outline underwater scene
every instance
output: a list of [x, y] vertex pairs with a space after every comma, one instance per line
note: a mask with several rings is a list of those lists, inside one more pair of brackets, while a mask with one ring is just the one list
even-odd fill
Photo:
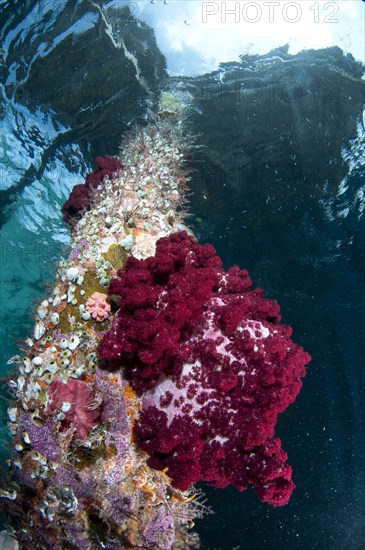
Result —
[[0, 232], [0, 327], [1, 343], [0, 550], [188, 550], [365, 550], [365, 54], [365, 3], [359, 0], [316, 1], [90, 0], [0, 0]]

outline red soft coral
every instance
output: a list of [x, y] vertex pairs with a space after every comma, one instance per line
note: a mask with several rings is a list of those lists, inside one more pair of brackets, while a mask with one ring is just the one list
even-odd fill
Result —
[[174, 485], [182, 490], [202, 479], [218, 488], [232, 484], [241, 490], [252, 484], [261, 499], [275, 505], [287, 504], [294, 485], [291, 479], [291, 468], [285, 463], [286, 455], [280, 447], [280, 440], [273, 438], [277, 414], [293, 402], [301, 386], [300, 378], [305, 375], [304, 365], [311, 359], [301, 347], [291, 341], [291, 328], [280, 324], [279, 307], [275, 301], [263, 298], [261, 289], [250, 290], [251, 282], [247, 272], [235, 266], [225, 273], [212, 245], [201, 246], [183, 231], [157, 241], [155, 256], [144, 260], [129, 259], [119, 278], [111, 281], [109, 293], [120, 296], [119, 309], [108, 332], [98, 347], [102, 365], [111, 369], [123, 366], [134, 390], [142, 396], [142, 412], [134, 430], [137, 441], [150, 455], [149, 465], [158, 469], [167, 469]]
[[84, 212], [90, 209], [91, 199], [91, 190], [97, 188], [100, 183], [102, 183], [104, 178], [107, 177], [111, 178], [116, 173], [123, 168], [123, 166], [118, 159], [108, 156], [104, 157], [97, 157], [96, 160], [97, 167], [90, 173], [86, 175], [85, 182], [84, 184], [78, 184], [74, 186], [67, 201], [63, 204], [62, 209], [64, 220], [68, 223], [73, 223], [73, 221], [81, 218]]
[[95, 393], [88, 383], [84, 381], [72, 378], [68, 378], [67, 383], [64, 383], [59, 379], [54, 380], [49, 387], [48, 396], [48, 403], [49, 407], [52, 411], [63, 412], [64, 418], [61, 424], [64, 429], [73, 426], [76, 430], [76, 432], [80, 439], [86, 438], [90, 429], [97, 425], [101, 412], [100, 406], [95, 401]]

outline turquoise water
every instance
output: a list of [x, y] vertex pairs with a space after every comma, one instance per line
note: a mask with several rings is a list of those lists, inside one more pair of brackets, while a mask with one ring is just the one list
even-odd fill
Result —
[[[295, 340], [313, 355], [300, 396], [280, 419], [277, 430], [294, 471], [293, 478], [297, 487], [288, 506], [276, 510], [260, 503], [253, 493], [203, 487], [216, 514], [197, 522], [204, 550], [314, 548], [359, 550], [365, 547], [365, 513], [364, 358], [365, 246], [364, 107], [363, 66], [336, 47], [291, 54], [286, 47], [260, 55], [247, 55], [227, 63], [214, 72], [195, 71], [196, 76], [184, 77], [170, 72], [150, 27], [135, 20], [138, 10], [120, 11], [114, 23], [116, 41], [123, 37], [124, 47], [116, 47], [105, 32], [99, 10], [84, 2], [32, 2], [21, 4], [2, 2], [1, 156], [1, 373], [7, 373], [7, 359], [17, 351], [15, 339], [27, 336], [32, 325], [31, 315], [34, 304], [47, 294], [56, 261], [65, 251], [70, 238], [59, 211], [70, 190], [92, 168], [94, 155], [115, 154], [122, 135], [133, 123], [143, 124], [156, 103], [161, 87], [177, 90], [180, 100], [190, 104], [187, 125], [203, 147], [191, 157], [190, 224], [201, 242], [212, 242], [226, 267], [237, 264], [249, 270], [253, 283], [281, 304], [284, 322], [293, 326]], [[7, 435], [4, 427], [1, 436], [3, 454]]]

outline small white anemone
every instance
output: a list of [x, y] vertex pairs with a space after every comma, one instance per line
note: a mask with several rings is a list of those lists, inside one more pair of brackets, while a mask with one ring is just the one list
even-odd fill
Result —
[[75, 350], [78, 346], [80, 342], [80, 338], [76, 335], [73, 335], [70, 339], [68, 343], [68, 348], [71, 350]]
[[70, 377], [78, 379], [79, 378], [85, 373], [87, 369], [86, 369], [85, 365], [81, 365], [77, 367], [72, 369], [69, 374], [70, 374]]
[[7, 425], [9, 432], [10, 430], [11, 435], [15, 435], [17, 432], [18, 427], [18, 423], [8, 422], [7, 421]]
[[25, 357], [23, 360], [24, 368], [24, 372], [28, 374], [33, 370], [33, 368], [34, 362], [32, 365], [32, 363], [29, 358], [30, 357]]
[[68, 340], [66, 338], [62, 338], [59, 344], [59, 345], [61, 348], [62, 349], [66, 349], [68, 346]]
[[[0, 489], [0, 497], [2, 498], [6, 498], [10, 500], [15, 500], [17, 496], [17, 492], [13, 489], [13, 490], [8, 491], [4, 489]], [[2, 546], [2, 548], [5, 548], [5, 546]]]
[[61, 303], [62, 300], [60, 295], [58, 293], [53, 300], [52, 304], [53, 304], [54, 307]]
[[75, 281], [79, 276], [79, 271], [77, 267], [70, 267], [66, 272], [66, 276], [69, 281]]
[[9, 407], [7, 410], [8, 416], [11, 422], [15, 422], [17, 418], [17, 414], [18, 410], [17, 407]]
[[132, 235], [129, 235], [126, 237], [121, 241], [120, 240], [120, 245], [127, 251], [129, 251], [131, 248], [133, 244], [133, 239]]
[[52, 323], [52, 324], [56, 325], [59, 324], [59, 314], [57, 312], [53, 312], [51, 315], [50, 319]]
[[47, 463], [47, 459], [38, 451], [34, 449], [33, 448], [30, 452], [30, 455], [31, 459], [36, 461], [43, 465], [46, 465]]
[[67, 303], [72, 302], [75, 296], [76, 286], [75, 284], [71, 284], [68, 289], [67, 294]]
[[20, 391], [22, 390], [25, 384], [25, 380], [24, 376], [20, 376], [17, 380], [17, 386]]
[[51, 372], [49, 373], [55, 374], [59, 369], [58, 365], [57, 365], [56, 361], [52, 360], [47, 364], [46, 369], [46, 371]]
[[51, 372], [45, 372], [41, 377], [41, 378], [47, 385], [51, 384], [54, 378]]
[[44, 334], [45, 334], [46, 328], [42, 320], [40, 320], [36, 322], [34, 329], [34, 338], [37, 340], [41, 339]]
[[[42, 305], [38, 307], [37, 312], [38, 317], [42, 320], [44, 320], [47, 315], [48, 311], [48, 309], [49, 308]], [[48, 302], [47, 301], [47, 305], [48, 307]]]

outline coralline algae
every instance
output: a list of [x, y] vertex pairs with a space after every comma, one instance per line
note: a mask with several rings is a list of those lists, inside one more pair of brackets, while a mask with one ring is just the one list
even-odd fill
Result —
[[116, 304], [106, 293], [110, 281], [124, 265], [128, 257], [144, 258], [154, 254], [156, 240], [182, 229], [182, 215], [177, 209], [184, 203], [183, 190], [187, 181], [187, 173], [182, 166], [187, 144], [177, 117], [164, 116], [156, 119], [144, 128], [132, 131], [122, 144], [120, 159], [98, 158], [98, 168], [88, 177], [84, 189], [80, 185], [62, 209], [71, 229], [71, 250], [69, 256], [58, 263], [54, 291], [38, 308], [32, 338], [27, 338], [22, 347], [22, 356], [15, 356], [8, 363], [17, 363], [17, 370], [10, 375], [9, 388], [13, 395], [8, 411], [8, 426], [12, 437], [8, 479], [0, 493], [2, 507], [9, 513], [12, 530], [2, 536], [21, 549], [38, 548], [102, 549], [145, 548], [166, 549], [199, 547], [198, 537], [191, 529], [195, 518], [207, 510], [201, 502], [202, 496], [197, 490], [182, 491], [173, 488], [168, 474], [148, 467], [148, 454], [137, 447], [132, 431], [141, 411], [141, 401], [120, 372], [109, 373], [99, 369], [97, 349], [102, 336], [109, 328]]

